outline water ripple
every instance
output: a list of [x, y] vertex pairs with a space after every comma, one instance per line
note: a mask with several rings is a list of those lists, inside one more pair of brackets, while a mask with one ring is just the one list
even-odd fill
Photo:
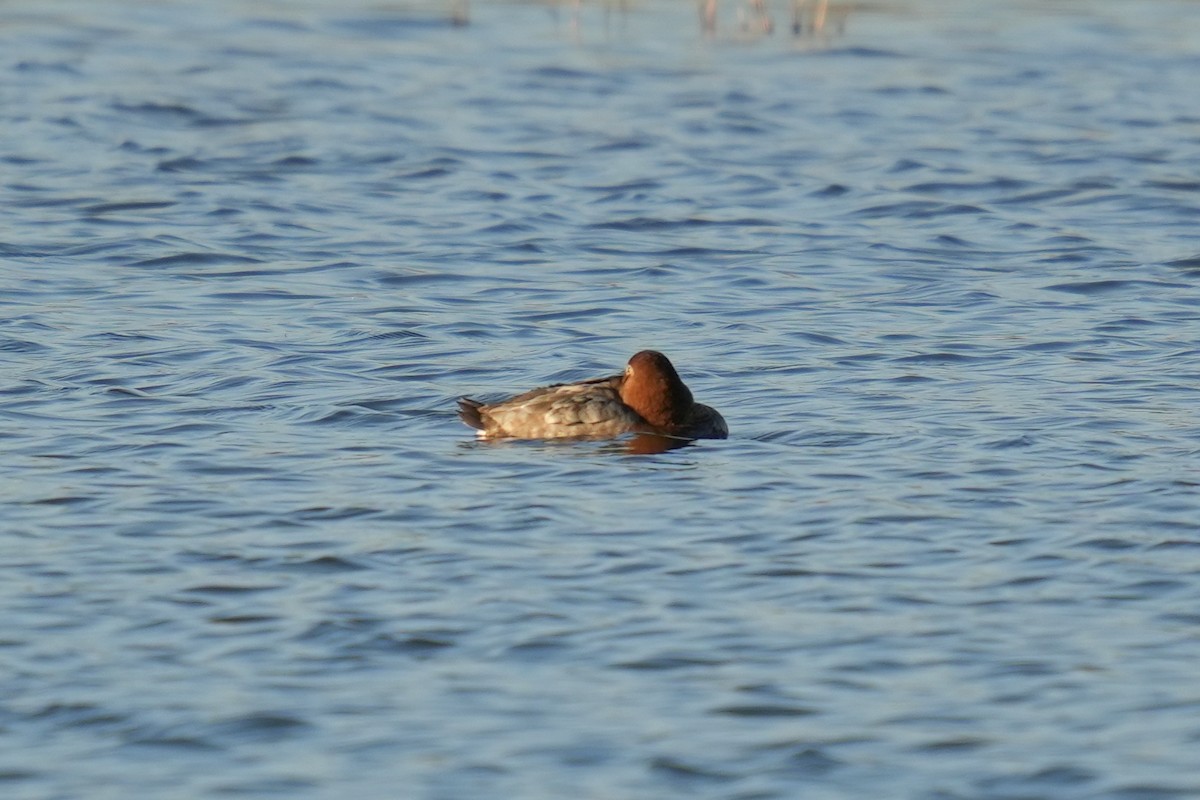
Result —
[[[1062, 7], [902, 4], [717, 7], [710, 22], [671, 4], [566, 7], [485, 3], [419, 7], [137, 5], [101, 1], [49, 9], [18, 1], [2, 36], [11, 76], [0, 115], [11, 135], [0, 186], [0, 439], [2, 443], [5, 691], [0, 781], [13, 796], [282, 796], [561, 797], [1190, 797], [1198, 794], [1194, 680], [1200, 547], [1196, 494], [1197, 143], [1194, 92], [1196, 21], [1169, 0]], [[477, 442], [453, 414], [457, 395], [497, 398], [535, 386], [614, 373], [645, 346], [667, 351], [697, 396], [727, 416], [733, 438], [666, 447], [656, 436], [601, 442]]]

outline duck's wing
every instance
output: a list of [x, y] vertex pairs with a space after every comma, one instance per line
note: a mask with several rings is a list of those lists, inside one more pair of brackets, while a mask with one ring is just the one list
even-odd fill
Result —
[[569, 384], [555, 384], [531, 390], [487, 407], [492, 408], [532, 402], [548, 396], [571, 393], [593, 388], [600, 391], [607, 389], [617, 390], [623, 377], [622, 375], [591, 379]]
[[493, 412], [498, 412], [502, 418], [545, 402], [552, 403], [560, 389], [611, 383], [612, 377], [584, 381], [577, 384], [556, 384], [537, 388], [493, 404], [488, 404], [466, 396], [458, 398], [459, 417], [465, 424], [482, 432], [502, 435], [492, 417]]
[[[471, 405], [471, 411], [478, 411], [481, 436], [523, 438], [605, 437], [646, 428], [646, 422], [620, 400], [619, 388], [622, 375], [570, 384], [561, 384], [539, 388], [493, 405]], [[467, 424], [472, 424], [467, 411], [463, 417]]]

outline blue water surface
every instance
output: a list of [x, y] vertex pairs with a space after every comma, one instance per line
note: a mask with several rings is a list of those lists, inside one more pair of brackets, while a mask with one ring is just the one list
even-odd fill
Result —
[[[15, 0], [0, 11], [0, 796], [7, 798], [635, 799], [1178, 800], [1200, 797], [1200, 9], [1190, 0], [720, 4], [710, 15], [690, 2], [615, 4]], [[645, 346], [666, 351], [700, 400], [722, 410], [732, 437], [656, 454], [631, 453], [627, 442], [477, 443], [453, 414], [456, 396], [500, 397], [546, 383], [611, 374]]]

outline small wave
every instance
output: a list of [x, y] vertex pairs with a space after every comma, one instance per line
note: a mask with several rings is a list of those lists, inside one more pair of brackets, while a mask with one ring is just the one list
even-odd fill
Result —
[[171, 207], [177, 205], [177, 201], [132, 201], [130, 202], [117, 202], [97, 204], [83, 207], [81, 211], [91, 214], [105, 214], [126, 211], [137, 211], [154, 210]]
[[997, 360], [997, 356], [972, 356], [950, 352], [938, 352], [934, 353], [925, 353], [899, 357], [891, 359], [892, 363], [907, 364], [919, 364], [938, 365], [962, 363], [973, 363]]
[[1171, 288], [1187, 288], [1185, 284], [1170, 283], [1158, 281], [1126, 280], [1109, 279], [1105, 280], [1062, 283], [1041, 287], [1045, 290], [1084, 295], [1097, 295], [1113, 293], [1132, 288], [1145, 287], [1166, 289]]
[[968, 204], [952, 204], [929, 201], [919, 201], [916, 200], [865, 207], [855, 212], [857, 216], [872, 218], [896, 217], [914, 219], [927, 219], [945, 216], [973, 214], [987, 214], [991, 212], [979, 206]]

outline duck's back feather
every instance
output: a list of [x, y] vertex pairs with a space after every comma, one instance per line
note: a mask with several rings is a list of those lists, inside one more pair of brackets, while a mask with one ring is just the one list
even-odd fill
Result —
[[619, 387], [623, 376], [613, 376], [572, 384], [559, 384], [535, 389], [494, 405], [486, 405], [464, 397], [459, 401], [460, 415], [465, 423], [479, 430], [481, 437], [554, 438], [583, 436], [604, 437], [650, 429], [645, 421], [621, 401]]

